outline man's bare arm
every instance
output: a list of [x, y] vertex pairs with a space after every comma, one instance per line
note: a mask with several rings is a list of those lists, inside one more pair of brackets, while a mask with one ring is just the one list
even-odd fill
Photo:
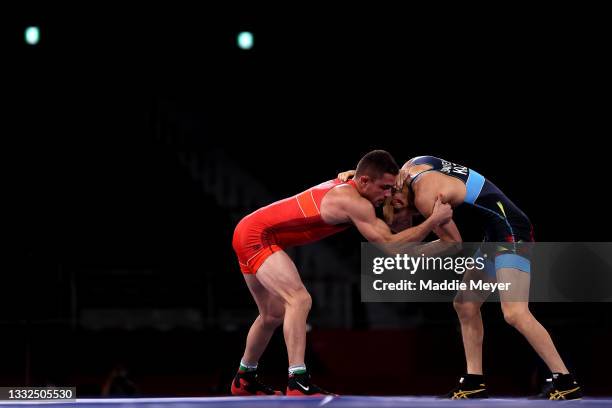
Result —
[[376, 217], [374, 209], [370, 202], [365, 199], [360, 197], [346, 202], [344, 208], [349, 218], [361, 233], [368, 241], [377, 243], [400, 244], [404, 244], [412, 242], [420, 242], [438, 225], [442, 222], [447, 222], [452, 216], [452, 211], [448, 205], [439, 203], [438, 207], [429, 215], [435, 215], [429, 217], [422, 223], [416, 226], [408, 228], [394, 235], [385, 222]]
[[[459, 230], [454, 222], [451, 218], [448, 222], [440, 224], [433, 228], [433, 232], [441, 239], [425, 245], [423, 249], [431, 255], [440, 255], [444, 253], [452, 253], [460, 250], [462, 239]], [[432, 212], [435, 206], [435, 203], [441, 201], [441, 196], [433, 189], [419, 191], [419, 197], [415, 197], [415, 205], [417, 209], [423, 216], [428, 217]], [[452, 243], [457, 245], [448, 245]]]
[[451, 219], [449, 222], [443, 225], [440, 225], [434, 228], [433, 231], [442, 241], [447, 242], [462, 242], [462, 238], [460, 233], [454, 221]]
[[343, 182], [347, 182], [349, 179], [353, 178], [356, 172], [355, 170], [349, 170], [339, 173], [337, 176], [338, 179]]

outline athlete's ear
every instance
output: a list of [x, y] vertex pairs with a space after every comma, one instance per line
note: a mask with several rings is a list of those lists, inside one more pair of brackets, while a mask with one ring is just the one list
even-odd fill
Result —
[[357, 178], [357, 182], [358, 182], [362, 185], [364, 185], [368, 183], [372, 179], [368, 176], [366, 175], [362, 175]]

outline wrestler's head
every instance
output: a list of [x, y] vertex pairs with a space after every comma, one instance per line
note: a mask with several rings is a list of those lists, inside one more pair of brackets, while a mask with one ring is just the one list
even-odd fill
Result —
[[391, 195], [384, 201], [383, 208], [383, 212], [384, 218], [387, 224], [391, 225], [393, 223], [395, 215], [398, 211], [401, 211], [407, 209], [412, 209], [413, 207], [411, 200], [409, 187], [407, 182], [404, 182], [401, 189], [394, 187], [391, 191]]
[[395, 160], [388, 152], [381, 150], [374, 150], [362, 157], [357, 166], [354, 180], [361, 195], [370, 201], [374, 206], [378, 206], [382, 205], [386, 198], [390, 197], [392, 189], [395, 183], [396, 177], [399, 172], [399, 168]]

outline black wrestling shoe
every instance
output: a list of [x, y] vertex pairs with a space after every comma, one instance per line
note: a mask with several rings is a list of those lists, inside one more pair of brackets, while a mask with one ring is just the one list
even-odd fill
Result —
[[582, 390], [572, 374], [562, 374], [554, 373], [552, 378], [547, 379], [540, 393], [531, 399], [565, 400], [580, 399], [583, 395]]
[[282, 395], [282, 391], [276, 391], [270, 387], [262, 383], [258, 380], [256, 371], [246, 372], [242, 371], [238, 371], [232, 382], [231, 389], [231, 394], [235, 396], [244, 396], [267, 395]]
[[480, 375], [466, 374], [460, 378], [458, 385], [447, 394], [440, 396], [440, 398], [449, 399], [481, 399], [488, 398], [488, 394], [484, 380], [484, 376]]
[[303, 373], [299, 374], [293, 374], [289, 375], [288, 384], [286, 392], [286, 396], [313, 396], [336, 395], [330, 392], [324, 390], [314, 384], [310, 380], [310, 375], [307, 373]]
[[552, 380], [552, 376], [551, 378], [546, 378], [541, 390], [539, 394], [530, 397], [527, 399], [548, 399], [549, 394], [554, 388]]

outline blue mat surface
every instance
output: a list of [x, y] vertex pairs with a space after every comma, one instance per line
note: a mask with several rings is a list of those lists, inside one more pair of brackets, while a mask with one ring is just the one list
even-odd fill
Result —
[[53, 405], [54, 407], [115, 408], [205, 408], [220, 407], [224, 408], [271, 407], [310, 408], [316, 407], [337, 408], [377, 407], [398, 408], [402, 407], [421, 408], [446, 407], [446, 408], [489, 407], [499, 408], [506, 407], [522, 407], [526, 408], [547, 407], [587, 407], [591, 408], [612, 407], [612, 398], [588, 398], [572, 401], [548, 401], [513, 398], [493, 398], [486, 400], [442, 400], [431, 397], [411, 397], [407, 396], [385, 397], [351, 396], [328, 397], [217, 397], [195, 398], [148, 398], [126, 399], [78, 399], [74, 402], [0, 402], [0, 406], [17, 406], [23, 408], [27, 406]]

